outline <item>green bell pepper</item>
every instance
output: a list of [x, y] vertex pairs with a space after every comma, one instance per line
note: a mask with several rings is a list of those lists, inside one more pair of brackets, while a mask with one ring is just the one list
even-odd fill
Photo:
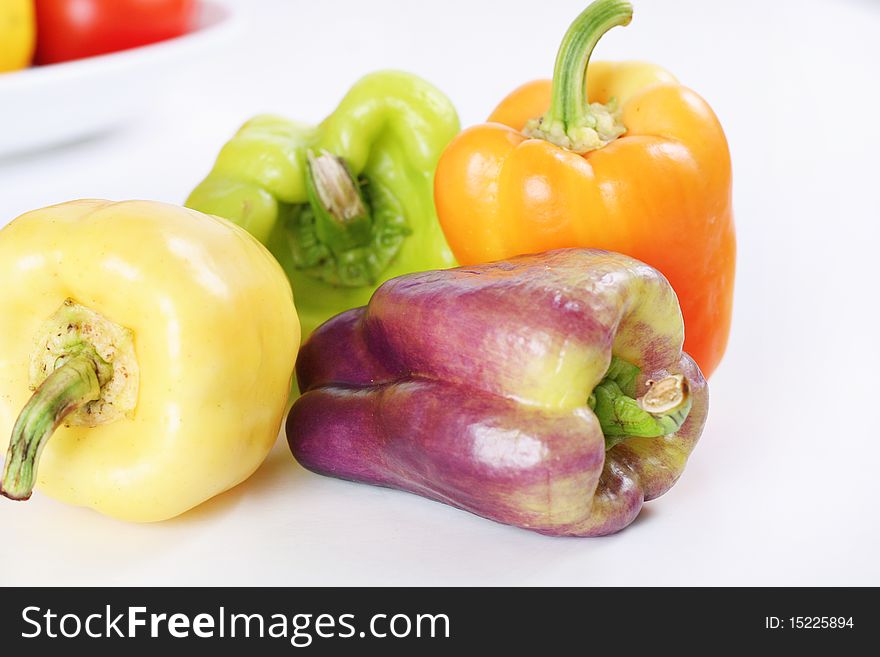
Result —
[[222, 149], [208, 177], [188, 196], [187, 207], [227, 218], [241, 226], [265, 244], [283, 266], [293, 286], [304, 339], [322, 322], [344, 310], [366, 304], [375, 289], [385, 280], [407, 273], [456, 265], [436, 216], [433, 200], [433, 174], [440, 154], [459, 129], [457, 113], [449, 100], [437, 89], [417, 76], [401, 72], [385, 71], [368, 75], [355, 84], [330, 116], [317, 126], [304, 125], [276, 116], [259, 116], [248, 121]]

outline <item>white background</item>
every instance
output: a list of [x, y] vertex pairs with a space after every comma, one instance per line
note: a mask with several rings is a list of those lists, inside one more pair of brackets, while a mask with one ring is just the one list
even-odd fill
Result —
[[[726, 359], [711, 381], [711, 410], [706, 430], [680, 483], [619, 535], [600, 539], [553, 539], [497, 524], [408, 494], [338, 481], [307, 473], [293, 461], [283, 440], [251, 480], [173, 521], [151, 525], [126, 524], [40, 496], [23, 505], [0, 500], [1, 584], [404, 584], [734, 584], [880, 584], [880, 524], [876, 494], [880, 469], [878, 282], [880, 159], [880, 2], [869, 0], [710, 2], [702, 0], [635, 0], [635, 19], [603, 38], [595, 58], [651, 60], [664, 65], [708, 99], [725, 127], [732, 150], [739, 251], [734, 329]], [[238, 0], [240, 36], [215, 56], [186, 64], [136, 121], [112, 132], [42, 152], [0, 159], [0, 225], [26, 210], [78, 197], [143, 198], [180, 202], [208, 170], [220, 146], [249, 115], [267, 110], [314, 122], [325, 116], [358, 76], [380, 67], [406, 68], [434, 82], [453, 99], [466, 126], [484, 118], [500, 98], [523, 81], [549, 75], [561, 33], [585, 4], [582, 0], [528, 1], [449, 0], [435, 3]]]

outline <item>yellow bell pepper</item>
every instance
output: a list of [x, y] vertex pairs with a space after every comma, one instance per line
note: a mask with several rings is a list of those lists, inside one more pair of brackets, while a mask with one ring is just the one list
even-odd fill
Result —
[[26, 68], [30, 63], [34, 52], [35, 42], [35, 20], [33, 0], [0, 0], [0, 73]]
[[2, 479], [2, 493], [12, 499], [27, 499], [34, 485], [51, 497], [130, 521], [156, 521], [173, 517], [246, 479], [262, 462], [275, 442], [284, 412], [301, 331], [287, 277], [269, 252], [245, 231], [225, 220], [171, 205], [139, 201], [117, 203], [83, 199], [27, 213], [0, 230], [0, 318], [0, 432], [11, 437]]

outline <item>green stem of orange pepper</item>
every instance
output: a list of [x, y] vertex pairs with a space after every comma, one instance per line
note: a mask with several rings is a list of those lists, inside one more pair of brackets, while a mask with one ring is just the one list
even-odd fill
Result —
[[550, 109], [544, 116], [528, 123], [524, 131], [528, 136], [545, 139], [559, 146], [578, 152], [585, 152], [602, 147], [625, 132], [617, 114], [616, 102], [612, 100], [609, 104], [589, 103], [586, 94], [586, 74], [592, 52], [601, 37], [613, 27], [628, 25], [632, 17], [632, 5], [624, 0], [598, 0], [586, 8], [573, 22], [564, 36], [557, 55], [554, 71]]

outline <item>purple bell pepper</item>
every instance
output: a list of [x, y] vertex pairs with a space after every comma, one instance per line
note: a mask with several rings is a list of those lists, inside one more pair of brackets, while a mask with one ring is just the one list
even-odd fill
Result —
[[297, 378], [303, 394], [291, 409], [286, 426], [291, 451], [303, 466], [321, 474], [409, 491], [500, 522], [550, 535], [593, 536], [616, 532], [635, 520], [644, 502], [665, 493], [676, 482], [703, 429], [708, 407], [707, 385], [696, 363], [682, 351], [684, 329], [677, 297], [660, 272], [630, 257], [598, 250], [567, 249], [482, 265], [411, 274], [389, 280], [377, 290], [367, 306], [344, 312], [320, 326], [303, 346], [297, 361]]

